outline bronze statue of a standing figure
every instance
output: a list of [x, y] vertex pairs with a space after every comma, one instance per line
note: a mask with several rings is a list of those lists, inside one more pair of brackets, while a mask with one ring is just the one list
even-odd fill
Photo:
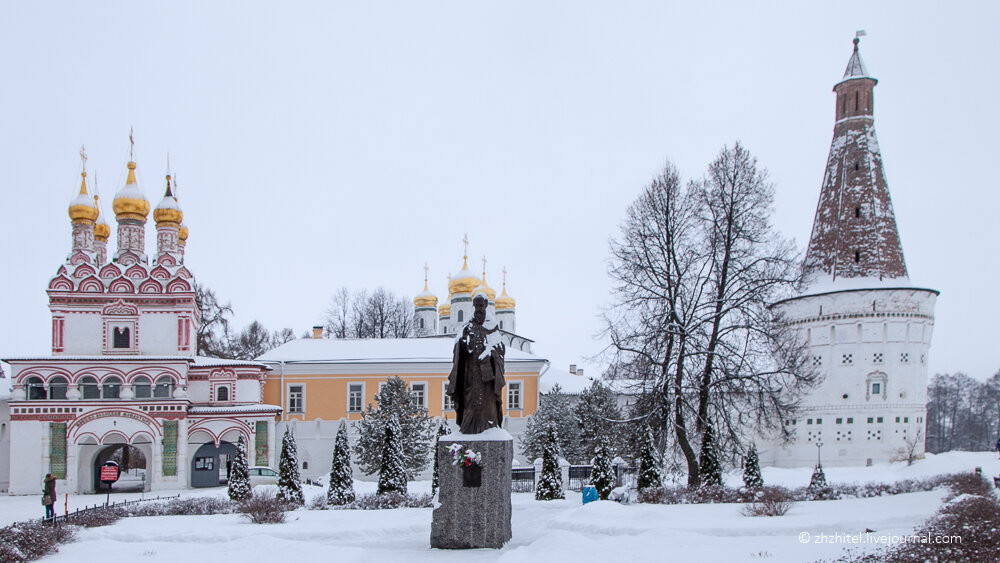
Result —
[[455, 401], [456, 420], [463, 434], [476, 434], [495, 427], [500, 427], [503, 419], [502, 394], [505, 385], [504, 372], [504, 361], [505, 347], [495, 320], [487, 318], [487, 296], [478, 292], [473, 299], [473, 319], [464, 327], [461, 335], [455, 344], [453, 355], [453, 364], [446, 393]]

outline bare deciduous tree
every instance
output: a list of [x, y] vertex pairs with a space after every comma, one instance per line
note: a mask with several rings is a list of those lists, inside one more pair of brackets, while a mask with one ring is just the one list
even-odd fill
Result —
[[790, 292], [797, 280], [798, 262], [792, 244], [777, 234], [770, 222], [774, 189], [752, 155], [738, 143], [731, 149], [724, 147], [704, 178], [683, 186], [676, 170], [669, 163], [631, 206], [622, 225], [620, 238], [612, 241], [610, 274], [614, 281], [613, 303], [605, 313], [605, 335], [610, 338], [611, 377], [632, 381], [641, 395], [655, 395], [641, 402], [652, 409], [633, 416], [666, 419], [670, 423], [663, 433], [685, 458], [690, 486], [698, 485], [698, 460], [691, 434], [700, 432], [709, 418], [716, 424], [721, 452], [732, 459], [742, 451], [741, 443], [766, 431], [785, 431], [779, 422], [793, 412], [803, 392], [815, 382], [815, 374], [806, 364], [805, 346], [777, 318], [768, 305]]
[[233, 334], [230, 325], [233, 309], [229, 303], [221, 304], [212, 289], [195, 283], [196, 302], [201, 312], [201, 323], [198, 328], [197, 337], [197, 353], [203, 356], [233, 359], [253, 359], [273, 348], [294, 339], [294, 332], [288, 328], [270, 334], [261, 323], [255, 320], [237, 334]]
[[936, 375], [929, 383], [927, 393], [926, 446], [927, 452], [936, 453], [954, 450], [977, 451], [991, 450], [1000, 436], [1000, 371], [983, 383], [962, 373]]
[[364, 289], [353, 294], [344, 286], [334, 293], [324, 319], [324, 329], [327, 335], [333, 338], [405, 338], [413, 336], [413, 304], [405, 297], [398, 297], [381, 286], [370, 293]]

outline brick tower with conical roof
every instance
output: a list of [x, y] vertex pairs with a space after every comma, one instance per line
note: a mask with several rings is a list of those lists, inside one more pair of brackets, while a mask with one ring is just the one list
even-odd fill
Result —
[[830, 465], [864, 465], [924, 454], [927, 370], [937, 291], [916, 287], [910, 283], [874, 126], [874, 88], [878, 81], [868, 73], [859, 53], [859, 38], [855, 38], [853, 51], [842, 79], [833, 86], [836, 98], [834, 133], [804, 265], [804, 279], [801, 294], [773, 306], [785, 324], [795, 328], [808, 349], [808, 368], [815, 370], [821, 381], [804, 399], [798, 416], [781, 423], [792, 439], [787, 443], [774, 442], [765, 457], [778, 466], [813, 465], [820, 454], [822, 463]]
[[836, 94], [836, 121], [821, 192], [805, 262], [808, 283], [834, 282], [839, 279], [860, 278], [879, 281], [890, 280], [902, 281], [908, 277], [874, 125], [874, 90], [877, 80], [870, 76], [861, 58], [858, 47], [859, 39], [855, 38], [854, 49], [842, 80], [833, 87]]

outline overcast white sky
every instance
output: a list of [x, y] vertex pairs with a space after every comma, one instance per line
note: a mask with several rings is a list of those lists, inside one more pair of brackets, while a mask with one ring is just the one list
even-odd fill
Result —
[[[298, 335], [319, 321], [335, 287], [385, 287], [411, 298], [422, 289], [423, 263], [430, 266], [430, 287], [444, 300], [447, 275], [461, 269], [462, 237], [468, 232], [473, 269], [486, 254], [488, 281], [499, 290], [501, 266], [508, 267], [508, 292], [517, 299], [519, 333], [536, 340], [535, 352], [563, 368], [574, 362], [596, 374], [602, 366], [584, 359], [600, 350], [598, 313], [608, 300], [607, 246], [630, 202], [668, 158], [689, 178], [700, 175], [723, 145], [741, 140], [770, 172], [777, 188], [776, 225], [805, 249], [832, 134], [835, 84], [844, 72], [856, 29], [868, 30], [860, 49], [870, 72], [876, 77], [876, 125], [912, 283], [940, 290], [929, 373], [963, 371], [981, 379], [1000, 369], [996, 340], [997, 217], [996, 134], [1000, 127], [997, 93], [1000, 64], [997, 2], [831, 2], [818, 7], [812, 2], [524, 2], [272, 3], [176, 2], [3, 2], [0, 6], [0, 245], [5, 266], [0, 293], [0, 354], [48, 353], [51, 328], [45, 286], [71, 247], [67, 207], [79, 184], [79, 147], [85, 143], [106, 206], [124, 181], [129, 128], [134, 125], [139, 181], [154, 206], [161, 198], [168, 151], [190, 233], [186, 263], [199, 280], [233, 303], [240, 326], [256, 318], [271, 329], [292, 327]], [[155, 244], [150, 216], [147, 250]]]

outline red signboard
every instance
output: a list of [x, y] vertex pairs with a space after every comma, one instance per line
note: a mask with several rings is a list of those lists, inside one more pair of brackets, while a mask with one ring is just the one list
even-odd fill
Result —
[[119, 477], [119, 470], [117, 466], [102, 466], [100, 469], [100, 481], [108, 483], [112, 483], [117, 481]]

